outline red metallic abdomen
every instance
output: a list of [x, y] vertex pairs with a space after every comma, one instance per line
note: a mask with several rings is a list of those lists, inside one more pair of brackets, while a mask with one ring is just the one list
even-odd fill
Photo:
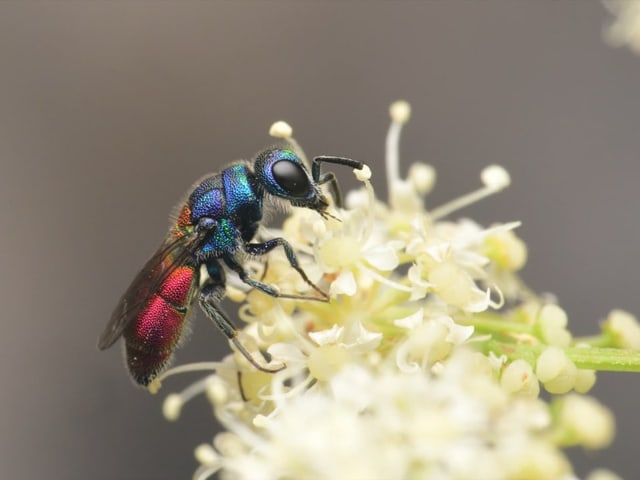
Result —
[[195, 275], [194, 267], [182, 266], [175, 269], [150, 297], [146, 305], [140, 312], [134, 321], [124, 332], [126, 347], [127, 363], [132, 375], [137, 382], [143, 385], [148, 385], [155, 376], [168, 362], [181, 336], [186, 315], [193, 296]]

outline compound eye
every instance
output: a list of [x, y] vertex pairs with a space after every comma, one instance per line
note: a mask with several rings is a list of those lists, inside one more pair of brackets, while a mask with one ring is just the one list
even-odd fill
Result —
[[299, 164], [288, 160], [281, 160], [274, 163], [272, 167], [272, 171], [273, 177], [283, 190], [284, 190], [290, 195], [296, 197], [306, 197], [310, 190], [310, 183], [307, 174]]

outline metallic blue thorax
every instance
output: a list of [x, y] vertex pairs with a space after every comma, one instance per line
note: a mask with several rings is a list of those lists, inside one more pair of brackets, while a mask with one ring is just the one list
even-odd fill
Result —
[[191, 210], [191, 223], [196, 226], [203, 217], [217, 221], [217, 227], [213, 229], [210, 237], [202, 248], [202, 252], [216, 257], [228, 253], [232, 253], [240, 242], [249, 242], [253, 237], [262, 218], [262, 189], [258, 188], [256, 176], [244, 163], [230, 167], [217, 174], [202, 181], [195, 189], [188, 200]]

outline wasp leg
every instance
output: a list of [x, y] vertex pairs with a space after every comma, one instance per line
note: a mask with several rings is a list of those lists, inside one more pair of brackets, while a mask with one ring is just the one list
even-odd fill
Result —
[[341, 190], [339, 184], [335, 175], [333, 172], [328, 172], [322, 175], [321, 175], [317, 183], [320, 184], [327, 184], [330, 194], [333, 199], [334, 203], [337, 208], [343, 208], [343, 202]]
[[220, 304], [225, 292], [224, 283], [224, 272], [218, 265], [209, 267], [208, 271], [219, 274], [217, 279], [209, 279], [208, 283], [201, 287], [199, 295], [199, 303], [201, 308], [209, 319], [213, 321], [222, 332], [234, 345], [239, 352], [257, 369], [264, 372], [274, 373], [284, 369], [286, 365], [275, 368], [269, 368], [261, 365], [242, 344], [237, 337], [238, 330], [221, 307]]
[[[283, 238], [279, 237], [260, 243], [249, 243], [245, 244], [245, 251], [252, 255], [262, 256], [279, 246], [282, 246], [290, 266], [296, 270], [303, 280], [323, 297], [326, 302], [329, 298], [328, 295], [323, 291], [309, 279], [306, 273], [300, 266], [296, 255], [291, 244]], [[311, 297], [316, 300], [320, 300], [315, 297]], [[296, 298], [303, 298], [301, 297], [293, 297]]]
[[322, 298], [312, 296], [288, 294], [282, 293], [274, 287], [263, 282], [251, 278], [244, 268], [232, 258], [228, 256], [222, 258], [226, 265], [238, 274], [239, 278], [245, 283], [271, 296], [281, 298], [297, 299], [321, 301], [329, 301], [329, 296], [313, 283], [307, 276], [303, 269], [299, 266], [297, 258], [290, 244], [285, 240], [281, 238], [276, 238], [260, 243], [249, 243], [245, 244], [245, 251], [251, 255], [260, 256], [265, 254], [278, 246], [282, 246], [290, 264], [300, 275], [304, 281], [320, 294]]

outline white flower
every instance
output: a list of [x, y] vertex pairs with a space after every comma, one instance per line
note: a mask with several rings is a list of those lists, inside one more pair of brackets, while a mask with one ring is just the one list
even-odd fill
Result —
[[281, 375], [284, 381], [293, 375], [297, 375], [306, 370], [309, 374], [308, 381], [304, 382], [305, 387], [312, 381], [327, 381], [347, 364], [353, 361], [355, 356], [363, 356], [377, 347], [382, 339], [382, 334], [369, 331], [358, 320], [343, 326], [335, 325], [330, 329], [308, 333], [310, 341], [301, 341], [297, 344], [287, 343], [278, 343], [271, 346], [268, 351], [272, 357], [286, 364], [288, 368]]
[[454, 346], [460, 345], [467, 341], [473, 333], [474, 328], [470, 326], [459, 326], [449, 316], [439, 315], [425, 320], [422, 308], [408, 317], [394, 321], [395, 325], [406, 328], [410, 331], [405, 341], [398, 346], [396, 360], [399, 369], [404, 372], [411, 372], [422, 370], [445, 358]]
[[[205, 459], [221, 463], [228, 476], [241, 479], [312, 478], [316, 479], [357, 478], [466, 478], [493, 480], [501, 478], [519, 478], [511, 472], [520, 472], [523, 465], [528, 465], [541, 475], [534, 478], [558, 478], [568, 473], [569, 467], [563, 455], [543, 442], [550, 426], [550, 415], [537, 399], [511, 401], [507, 393], [496, 388], [492, 376], [479, 373], [475, 355], [460, 351], [437, 377], [421, 371], [414, 374], [400, 374], [384, 370], [376, 374], [365, 368], [353, 366], [344, 369], [331, 380], [328, 389], [313, 388], [303, 395], [278, 400], [278, 414], [266, 420], [258, 436], [229, 426], [235, 434], [232, 443], [240, 442], [245, 446], [235, 449], [235, 456], [222, 458], [207, 449]], [[541, 465], [534, 464], [542, 455], [547, 460]], [[500, 437], [494, 435], [495, 425], [499, 425]], [[464, 373], [469, 369], [477, 375], [470, 377]]]
[[[243, 302], [238, 316], [248, 324], [238, 332], [238, 341], [252, 354], [263, 352], [269, 363], [287, 366], [274, 374], [257, 370], [238, 352], [219, 363], [180, 367], [166, 373], [153, 386], [156, 391], [164, 377], [179, 370], [210, 370], [208, 375], [165, 401], [165, 416], [177, 419], [187, 400], [204, 392], [226, 431], [194, 450], [200, 466], [193, 478], [203, 480], [218, 472], [225, 479], [273, 480], [286, 478], [347, 479], [427, 478], [432, 479], [517, 480], [525, 478], [575, 479], [562, 448], [568, 445], [603, 447], [613, 436], [613, 421], [607, 410], [582, 396], [596, 382], [592, 364], [580, 365], [580, 360], [595, 349], [588, 339], [574, 339], [569, 331], [567, 314], [556, 303], [529, 290], [517, 274], [527, 259], [526, 245], [513, 232], [520, 222], [510, 222], [484, 227], [469, 219], [449, 218], [459, 209], [498, 192], [510, 184], [508, 172], [493, 164], [481, 172], [482, 187], [435, 208], [425, 209], [425, 196], [433, 188], [436, 176], [433, 168], [423, 163], [413, 164], [406, 179], [399, 177], [399, 137], [411, 111], [406, 101], [391, 105], [392, 120], [385, 146], [389, 202], [376, 200], [367, 169], [357, 172], [363, 187], [346, 195], [346, 209], [332, 209], [326, 219], [310, 209], [293, 209], [280, 230], [260, 228], [260, 237], [286, 237], [297, 253], [300, 266], [318, 289], [330, 292], [330, 302], [308, 300], [318, 292], [295, 271], [279, 248], [270, 255], [267, 264], [250, 259], [246, 265], [253, 275], [287, 293], [307, 297], [303, 300], [274, 298], [231, 281], [226, 287], [232, 300]], [[640, 328], [636, 319], [625, 312], [613, 311], [593, 343], [637, 348]], [[575, 391], [562, 402], [551, 405], [538, 397], [541, 383], [552, 395]], [[278, 124], [271, 133], [287, 141], [304, 158], [287, 125]], [[579, 423], [586, 414], [595, 420], [588, 427]]]
[[605, 38], [611, 45], [616, 47], [626, 45], [636, 53], [640, 53], [640, 3], [634, 0], [603, 0], [604, 5], [612, 13], [615, 18], [609, 27], [605, 29]]

